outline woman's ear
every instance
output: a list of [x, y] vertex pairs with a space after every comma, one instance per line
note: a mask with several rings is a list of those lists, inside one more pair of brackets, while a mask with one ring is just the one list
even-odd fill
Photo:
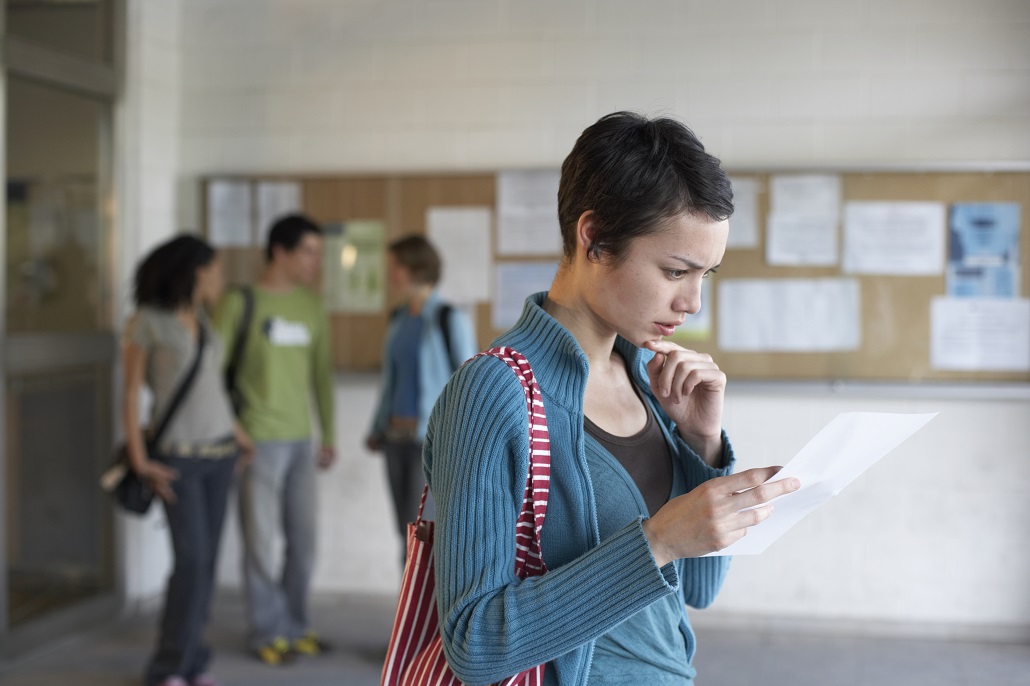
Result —
[[596, 216], [591, 209], [581, 214], [577, 223], [576, 236], [577, 234], [577, 253], [581, 253], [590, 261], [597, 262], [600, 258], [600, 251], [595, 241], [595, 237], [597, 229], [596, 222]]

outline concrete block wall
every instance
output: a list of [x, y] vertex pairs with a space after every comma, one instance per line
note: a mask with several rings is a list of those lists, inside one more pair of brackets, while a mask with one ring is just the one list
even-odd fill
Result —
[[[180, 164], [180, 107], [181, 59], [180, 28], [183, 17], [181, 1], [173, 0], [157, 3], [144, 0], [127, 0], [125, 13], [126, 37], [124, 48], [125, 72], [122, 91], [115, 110], [115, 160], [117, 192], [117, 207], [115, 215], [115, 267], [114, 306], [116, 322], [120, 324], [131, 310], [133, 271], [143, 255], [178, 230], [176, 191]], [[122, 540], [119, 566], [127, 597], [134, 602], [150, 602], [163, 591], [171, 554], [163, 512], [155, 506], [144, 519], [120, 515], [119, 524]], [[115, 387], [115, 411], [120, 417], [121, 388]]]
[[[173, 201], [179, 226], [198, 225], [195, 177], [215, 173], [282, 173], [492, 169], [558, 166], [583, 127], [614, 108], [673, 114], [687, 121], [730, 169], [853, 166], [1016, 164], [1030, 161], [1030, 3], [1016, 0], [619, 0], [179, 0], [178, 159], [150, 137], [157, 133], [144, 121], [137, 135], [169, 167], [138, 166], [161, 187], [151, 192], [152, 208], [163, 208], [169, 168], [179, 175]], [[1030, 490], [1028, 409], [1026, 399], [910, 398], [895, 395], [736, 389], [731, 382], [725, 417], [744, 467], [784, 461], [839, 410], [942, 411], [942, 417], [761, 557], [737, 559], [723, 595], [698, 621], [774, 621], [928, 633], [1010, 635], [1030, 632], [1030, 555], [1023, 544], [1030, 517], [1021, 496]], [[341, 463], [321, 480], [322, 560], [315, 582], [318, 589], [392, 593], [399, 578], [381, 468], [360, 446], [376, 380], [347, 376], [338, 386]], [[220, 574], [224, 586], [238, 586], [238, 542], [230, 526]]]

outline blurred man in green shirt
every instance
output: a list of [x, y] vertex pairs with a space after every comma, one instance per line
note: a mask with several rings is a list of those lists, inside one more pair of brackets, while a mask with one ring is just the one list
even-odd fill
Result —
[[[265, 664], [276, 665], [291, 661], [298, 653], [312, 655], [327, 650], [309, 622], [308, 597], [316, 550], [316, 464], [325, 470], [334, 462], [333, 383], [327, 319], [320, 297], [310, 289], [317, 283], [321, 263], [322, 233], [317, 225], [299, 214], [281, 218], [271, 227], [266, 248], [266, 268], [255, 286], [226, 294], [214, 316], [234, 370], [232, 385], [240, 401], [239, 420], [256, 445], [254, 456], [242, 475], [239, 497], [244, 554], [243, 571], [247, 610], [249, 647]], [[321, 447], [316, 456], [312, 443], [311, 399], [315, 399], [321, 432]], [[282, 556], [275, 545], [280, 532], [286, 540]]]

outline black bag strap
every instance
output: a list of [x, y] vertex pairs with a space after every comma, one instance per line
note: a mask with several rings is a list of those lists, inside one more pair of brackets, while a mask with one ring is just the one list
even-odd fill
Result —
[[455, 359], [451, 338], [450, 323], [453, 308], [450, 304], [444, 303], [438, 308], [438, 323], [442, 334], [447, 355], [451, 365], [452, 372], [457, 370], [461, 363], [461, 361]]
[[243, 286], [239, 289], [243, 302], [243, 310], [237, 328], [232, 350], [225, 373], [225, 387], [230, 391], [235, 388], [236, 378], [253, 317], [254, 303], [254, 295], [251, 286]]
[[181, 405], [193, 382], [199, 369], [206, 341], [206, 333], [203, 323], [198, 320], [198, 331], [197, 350], [190, 368], [177, 389], [168, 406], [161, 421], [149, 437], [149, 444], [156, 445], [167, 428], [174, 414]]

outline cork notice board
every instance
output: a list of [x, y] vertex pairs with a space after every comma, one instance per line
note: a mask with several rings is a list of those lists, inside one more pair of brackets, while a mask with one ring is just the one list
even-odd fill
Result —
[[[711, 335], [689, 345], [712, 355], [730, 378], [760, 380], [834, 380], [920, 382], [949, 381], [1030, 382], [1030, 372], [952, 371], [930, 367], [930, 304], [933, 298], [947, 293], [944, 273], [932, 276], [845, 275], [839, 267], [774, 267], [765, 262], [764, 219], [768, 212], [768, 182], [771, 174], [734, 171], [733, 175], [756, 179], [763, 190], [758, 196], [759, 240], [757, 248], [728, 250], [716, 279], [853, 277], [860, 285], [861, 342], [857, 350], [834, 352], [737, 352], [720, 350], [716, 336], [718, 303], [706, 302], [713, 314]], [[315, 177], [294, 177], [301, 185], [304, 211], [321, 223], [380, 219], [385, 226], [387, 242], [408, 232], [425, 233], [426, 209], [437, 206], [496, 206], [496, 173]], [[841, 172], [842, 201], [931, 201], [947, 204], [962, 202], [1018, 202], [1024, 225], [1030, 208], [1030, 172], [929, 172]], [[395, 302], [390, 292], [382, 313], [357, 314], [333, 313], [331, 317], [335, 365], [342, 370], [377, 370], [389, 309]], [[229, 283], [245, 282], [257, 277], [263, 257], [260, 246], [223, 249]], [[491, 303], [482, 301], [474, 307], [480, 346], [485, 346], [498, 332], [491, 327]], [[1020, 237], [1020, 297], [1030, 297], [1030, 240], [1023, 232]], [[519, 258], [494, 255], [495, 264]], [[461, 268], [445, 262], [445, 269]], [[261, 242], [267, 227], [260, 227]], [[559, 259], [557, 255], [534, 259]], [[710, 289], [713, 299], [718, 288]]]

